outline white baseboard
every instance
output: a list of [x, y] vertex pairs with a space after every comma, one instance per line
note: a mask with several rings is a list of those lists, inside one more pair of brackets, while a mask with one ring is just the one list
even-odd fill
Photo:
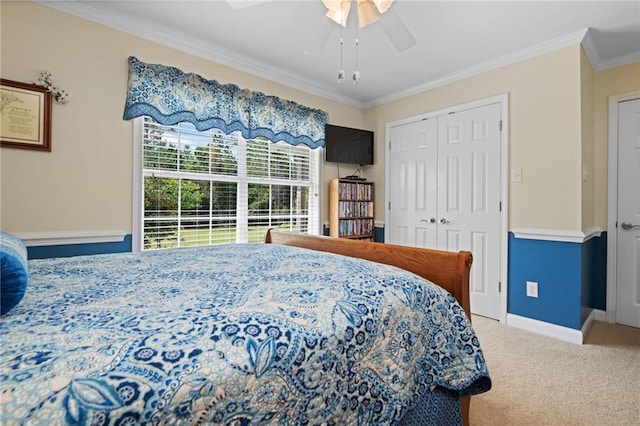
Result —
[[594, 309], [592, 310], [593, 318], [594, 320], [604, 322], [608, 322], [607, 319], [607, 312], [602, 310]]
[[28, 247], [51, 246], [59, 245], [80, 244], [115, 242], [122, 242], [127, 234], [122, 231], [99, 231], [97, 232], [62, 232], [40, 233], [16, 233], [15, 235]]
[[588, 333], [591, 326], [596, 319], [596, 316], [593, 309], [592, 309], [587, 317], [584, 322], [581, 329], [582, 339], [581, 344], [585, 342], [584, 341]]
[[507, 314], [507, 325], [555, 338], [572, 343], [583, 344], [584, 338], [592, 321], [593, 311], [588, 317], [581, 330], [574, 329], [557, 325], [513, 314]]

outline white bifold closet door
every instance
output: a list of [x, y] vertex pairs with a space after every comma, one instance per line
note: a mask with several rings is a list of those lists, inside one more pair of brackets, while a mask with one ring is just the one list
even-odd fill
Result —
[[391, 131], [389, 153], [389, 211], [387, 217], [387, 241], [391, 243], [452, 251], [467, 250], [472, 252], [474, 260], [471, 272], [471, 309], [473, 313], [497, 319], [501, 313], [501, 300], [499, 292], [501, 261], [500, 148], [501, 144], [500, 125], [501, 105], [496, 103], [393, 127]]

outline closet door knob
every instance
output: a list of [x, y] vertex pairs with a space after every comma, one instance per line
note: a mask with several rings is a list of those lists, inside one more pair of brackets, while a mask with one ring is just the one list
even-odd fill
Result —
[[424, 219], [421, 219], [420, 222], [433, 223], [437, 222], [436, 221], [436, 219], [432, 217], [428, 220]]
[[639, 225], [635, 225], [629, 222], [622, 222], [621, 225], [622, 229], [625, 230], [630, 230], [637, 227], [638, 228], [640, 228], [640, 223]]
[[440, 221], [441, 224], [447, 224], [450, 222], [445, 218], [441, 218]]

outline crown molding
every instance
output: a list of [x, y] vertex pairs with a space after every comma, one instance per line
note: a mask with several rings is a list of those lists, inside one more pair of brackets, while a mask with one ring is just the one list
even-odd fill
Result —
[[581, 43], [588, 31], [587, 28], [517, 51], [449, 74], [442, 78], [430, 81], [417, 86], [388, 95], [377, 99], [372, 102], [365, 105], [365, 108], [373, 107], [432, 89], [496, 69], [527, 59], [572, 45]]
[[576, 44], [581, 44], [594, 70], [599, 71], [640, 61], [640, 51], [602, 61], [590, 34], [589, 28], [583, 29], [470, 67], [455, 71], [443, 77], [377, 98], [369, 102], [363, 102], [329, 91], [324, 87], [308, 80], [301, 79], [281, 69], [262, 66], [251, 59], [218, 47], [213, 47], [193, 39], [186, 39], [174, 33], [157, 31], [152, 28], [141, 25], [133, 19], [127, 19], [97, 10], [88, 3], [81, 3], [66, 0], [33, 0], [35, 3], [107, 26], [175, 49], [279, 83], [330, 100], [361, 109], [367, 109], [427, 91], [428, 90], [490, 71], [530, 58]]
[[577, 44], [581, 44], [594, 70], [599, 71], [633, 63], [640, 62], [640, 50], [618, 57], [602, 60], [593, 41], [590, 28], [586, 28], [581, 30], [511, 53], [471, 67], [454, 72], [442, 78], [430, 81], [417, 86], [382, 97], [364, 105], [364, 108], [369, 108], [400, 99], [460, 80], [484, 73], [508, 65], [546, 53]]
[[637, 62], [640, 62], [640, 50], [623, 55], [603, 60], [600, 56], [593, 40], [591, 28], [585, 33], [585, 37], [582, 42], [582, 46], [594, 70], [599, 71], [626, 65]]
[[197, 40], [186, 38], [166, 30], [157, 31], [134, 20], [97, 10], [88, 4], [65, 0], [32, 0], [38, 4], [44, 6], [107, 26], [130, 34], [148, 40], [242, 71], [315, 95], [347, 105], [362, 109], [364, 104], [351, 98], [338, 95], [328, 91], [323, 87], [307, 80], [303, 80], [280, 69], [265, 67], [248, 58], [218, 47], [213, 47]]
[[594, 69], [597, 71], [600, 71], [630, 64], [640, 62], [640, 50], [628, 54], [612, 58], [599, 62]]
[[597, 66], [601, 61], [600, 57], [592, 37], [592, 30], [588, 29], [586, 33], [584, 38], [581, 43], [584, 51], [591, 64], [593, 70], [595, 70]]

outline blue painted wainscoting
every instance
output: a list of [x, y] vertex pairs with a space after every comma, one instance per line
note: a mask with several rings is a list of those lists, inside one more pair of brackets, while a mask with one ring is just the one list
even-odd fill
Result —
[[583, 261], [582, 265], [583, 283], [583, 296], [582, 303], [583, 309], [597, 309], [602, 311], [606, 311], [606, 299], [607, 287], [606, 283], [607, 277], [607, 232], [602, 232], [600, 237], [595, 237], [588, 240], [582, 244]]
[[[59, 257], [68, 257], [82, 255], [104, 254], [109, 253], [128, 252], [132, 252], [132, 234], [126, 234], [121, 240], [116, 241], [96, 242], [66, 243], [54, 244], [50, 243], [39, 245], [37, 242], [31, 243], [26, 239], [28, 255], [28, 259], [37, 259]], [[384, 227], [375, 226], [375, 241], [380, 242], [384, 242]], [[329, 228], [326, 223], [323, 227], [323, 235], [329, 236]]]
[[[607, 241], [607, 232], [596, 229], [583, 232], [547, 232], [539, 230], [527, 230], [529, 234], [518, 232], [508, 232], [508, 289], [507, 302], [508, 324], [576, 343], [581, 343], [590, 323], [589, 318], [594, 311], [606, 311]], [[526, 296], [526, 281], [538, 282], [538, 297], [534, 298]], [[378, 224], [375, 228], [375, 241], [384, 242], [384, 224]], [[329, 227], [327, 223], [323, 227], [323, 235], [329, 235]]]
[[27, 246], [28, 259], [37, 259], [59, 257], [68, 257], [82, 255], [88, 255], [112, 253], [125, 252], [132, 252], [132, 235], [127, 233], [121, 241], [98, 242], [88, 243], [62, 244], [35, 246]]
[[[510, 231], [509, 237], [508, 272], [508, 313], [576, 330], [580, 330], [592, 310], [597, 309], [606, 310], [606, 249], [607, 241], [606, 232], [574, 242], [540, 239], [518, 238]], [[526, 296], [526, 281], [538, 282], [538, 297], [534, 298]]]

